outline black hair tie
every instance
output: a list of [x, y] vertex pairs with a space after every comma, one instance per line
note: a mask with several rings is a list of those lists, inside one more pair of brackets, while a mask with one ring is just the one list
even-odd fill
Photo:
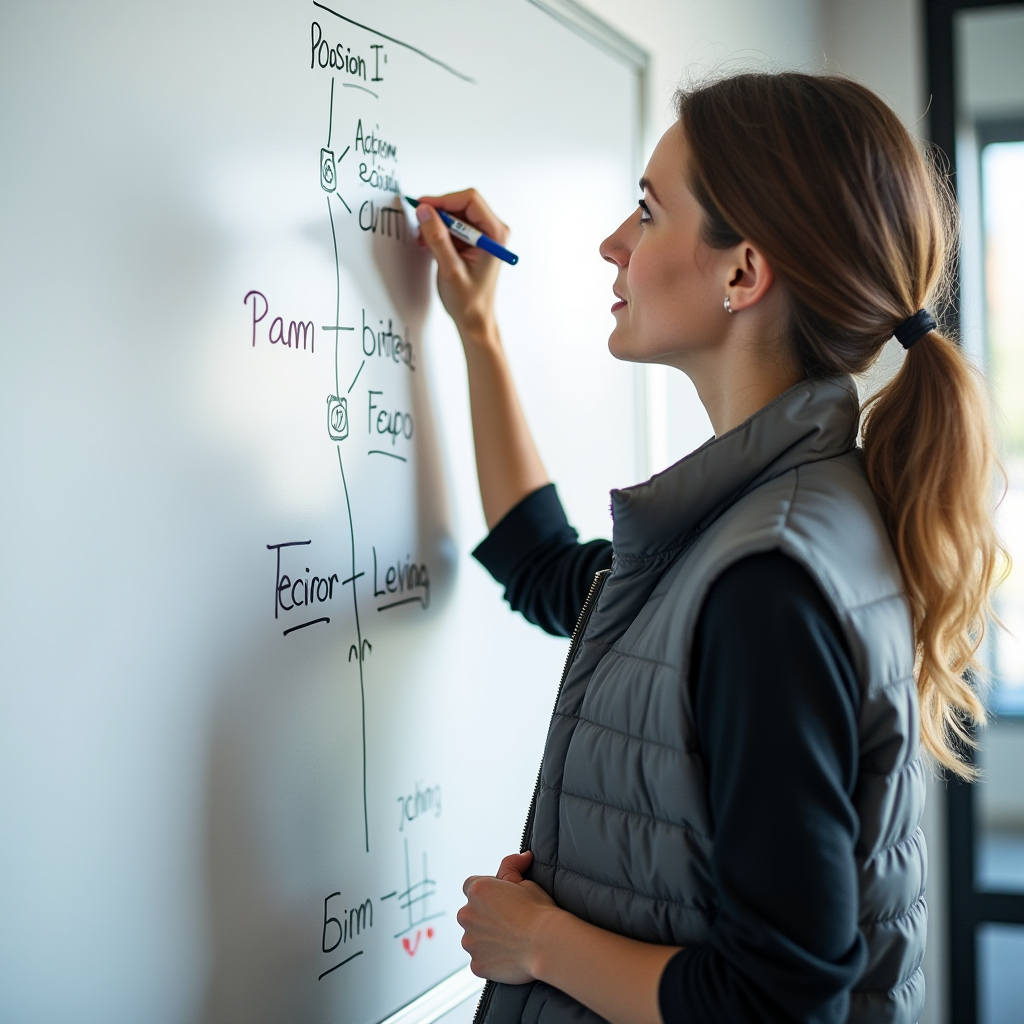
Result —
[[937, 322], [927, 310], [922, 308], [895, 327], [893, 334], [903, 347], [908, 350], [923, 336], [937, 329]]

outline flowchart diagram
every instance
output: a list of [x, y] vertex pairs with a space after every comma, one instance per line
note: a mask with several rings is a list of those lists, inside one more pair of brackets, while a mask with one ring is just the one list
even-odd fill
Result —
[[[326, 346], [333, 351], [332, 378], [325, 387], [323, 428], [333, 449], [332, 463], [344, 505], [346, 541], [342, 564], [323, 564], [314, 536], [273, 539], [265, 544], [273, 576], [273, 622], [284, 643], [297, 643], [312, 630], [334, 628], [346, 631], [347, 664], [358, 673], [361, 827], [363, 854], [371, 854], [371, 808], [368, 783], [367, 702], [372, 692], [370, 617], [405, 609], [407, 614], [427, 612], [431, 603], [430, 565], [411, 550], [384, 551], [358, 537], [357, 495], [352, 488], [352, 465], [379, 464], [382, 472], [413, 472], [418, 413], [410, 406], [411, 375], [419, 372], [420, 360], [412, 330], [390, 310], [354, 306], [343, 288], [346, 240], [372, 235], [380, 245], [412, 245], [416, 233], [401, 202], [400, 143], [388, 135], [364, 98], [356, 106], [345, 99], [354, 94], [379, 100], [387, 79], [390, 51], [400, 47], [468, 82], [470, 78], [418, 48], [355, 21], [317, 2], [320, 12], [310, 25], [309, 70], [323, 75], [324, 133], [311, 148], [330, 232], [334, 274], [333, 319], [322, 324], [278, 308], [267, 290], [249, 288], [243, 300], [248, 315], [246, 339], [251, 348], [268, 345], [312, 355]], [[404, 882], [389, 893], [353, 897], [338, 887], [324, 897], [319, 946], [325, 964], [317, 980], [337, 977], [342, 968], [365, 955], [367, 940], [386, 918], [394, 940], [411, 959], [432, 940], [444, 911], [431, 909], [438, 882], [429, 874], [427, 850], [410, 850], [410, 836], [401, 836]], [[440, 815], [440, 786], [436, 787], [436, 816]]]

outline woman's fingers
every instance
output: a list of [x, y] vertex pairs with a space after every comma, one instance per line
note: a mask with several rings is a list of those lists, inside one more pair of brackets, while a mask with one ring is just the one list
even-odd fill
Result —
[[464, 888], [469, 902], [457, 912], [456, 919], [463, 929], [462, 946], [471, 956], [471, 969], [479, 976], [514, 984], [521, 984], [531, 980], [532, 943], [539, 930], [540, 916], [555, 910], [554, 902], [540, 887], [529, 881], [512, 884], [499, 878], [476, 876], [468, 878]]
[[420, 236], [432, 253], [442, 274], [452, 276], [462, 273], [465, 266], [454, 246], [452, 237], [438, 215], [429, 205], [421, 204], [416, 210], [416, 216], [420, 226]]
[[[437, 286], [442, 303], [453, 319], [464, 342], [490, 341], [496, 333], [494, 326], [494, 296], [500, 262], [484, 250], [457, 242], [449, 232], [434, 206], [451, 209], [462, 219], [473, 220], [478, 211], [471, 203], [472, 192], [439, 197], [425, 197], [415, 209], [420, 228], [420, 242], [430, 250], [438, 265]], [[484, 230], [495, 231], [495, 225], [504, 228], [483, 204], [479, 210], [486, 210], [486, 217], [476, 217]]]
[[[500, 880], [506, 881], [519, 882], [523, 880], [522, 873], [529, 867], [533, 860], [533, 852], [527, 851], [523, 853], [517, 853], [508, 855], [502, 859], [495, 877]], [[463, 892], [468, 898], [470, 889], [477, 880], [489, 878], [489, 876], [474, 876], [468, 877], [464, 883]]]
[[502, 859], [496, 875], [498, 879], [515, 882], [522, 882], [523, 874], [529, 867], [533, 859], [533, 854], [528, 851], [523, 853], [509, 855]]
[[421, 203], [445, 210], [482, 231], [499, 243], [504, 244], [510, 236], [510, 229], [493, 212], [475, 189], [469, 189], [438, 196], [421, 196]]

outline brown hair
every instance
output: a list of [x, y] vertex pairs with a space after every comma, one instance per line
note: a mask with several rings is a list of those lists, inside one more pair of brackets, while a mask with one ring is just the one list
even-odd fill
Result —
[[[789, 294], [791, 341], [808, 377], [863, 373], [902, 321], [941, 296], [955, 234], [955, 206], [943, 179], [922, 156], [901, 121], [877, 95], [854, 82], [838, 76], [747, 73], [678, 93], [678, 116], [688, 144], [690, 185], [705, 211], [704, 238], [711, 247], [728, 248], [747, 238], [764, 254]], [[861, 427], [867, 474], [898, 558], [915, 625], [922, 742], [942, 765], [967, 778], [974, 772], [958, 755], [958, 742], [971, 743], [970, 725], [985, 720], [984, 706], [968, 681], [990, 611], [989, 597], [1003, 553], [994, 530], [991, 492], [994, 457], [987, 402], [975, 374], [956, 344], [935, 330], [912, 345], [895, 377], [866, 403]]]

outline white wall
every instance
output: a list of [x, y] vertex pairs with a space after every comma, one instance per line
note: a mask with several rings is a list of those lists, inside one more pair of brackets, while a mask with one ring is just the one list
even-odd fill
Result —
[[821, 0], [821, 41], [829, 70], [845, 73], [875, 90], [888, 102], [910, 128], [923, 138], [927, 133], [925, 114], [928, 104], [925, 70], [924, 15], [918, 0]]

